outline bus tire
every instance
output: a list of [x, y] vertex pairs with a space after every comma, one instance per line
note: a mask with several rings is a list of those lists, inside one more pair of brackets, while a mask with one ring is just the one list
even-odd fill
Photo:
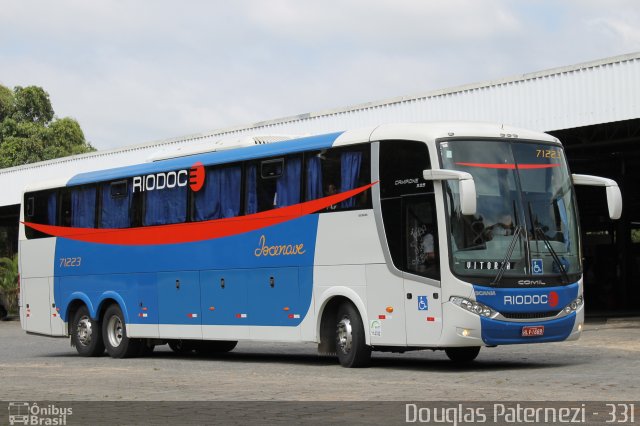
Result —
[[126, 325], [123, 313], [118, 305], [114, 304], [107, 308], [103, 318], [102, 324], [103, 328], [102, 330], [104, 345], [108, 354], [114, 358], [128, 358], [138, 356], [141, 350], [142, 340], [129, 338], [126, 333]]
[[448, 358], [455, 363], [462, 364], [470, 363], [477, 357], [479, 353], [481, 348], [476, 346], [477, 347], [462, 347], [446, 348], [445, 352]]
[[353, 304], [349, 303], [344, 303], [338, 308], [336, 322], [336, 351], [339, 362], [343, 367], [352, 368], [365, 367], [369, 365], [371, 357], [371, 348], [366, 345], [363, 322], [357, 310]]
[[101, 355], [105, 352], [105, 347], [103, 342], [101, 324], [90, 317], [89, 311], [86, 305], [82, 305], [74, 312], [71, 324], [71, 343], [76, 349], [79, 355], [86, 357], [96, 357]]
[[230, 352], [235, 348], [238, 342], [236, 341], [210, 341], [205, 340], [203, 341], [196, 342], [195, 348], [196, 352], [202, 355], [212, 355]]

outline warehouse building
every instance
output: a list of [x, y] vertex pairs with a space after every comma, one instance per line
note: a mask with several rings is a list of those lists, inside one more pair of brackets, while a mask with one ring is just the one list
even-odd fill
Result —
[[634, 187], [640, 180], [640, 52], [491, 81], [315, 113], [310, 113], [193, 135], [0, 170], [0, 240], [7, 241], [7, 247], [0, 247], [0, 254], [17, 250], [17, 227], [21, 194], [25, 185], [34, 181], [55, 180], [77, 173], [144, 162], [171, 151], [185, 151], [215, 146], [218, 141], [258, 135], [318, 134], [386, 123], [464, 120], [498, 122], [550, 133], [560, 139], [566, 148], [572, 173], [591, 174], [615, 179], [621, 188], [624, 206], [622, 218], [615, 222], [609, 220], [604, 192], [601, 188], [578, 187], [578, 195], [585, 262], [585, 288], [588, 312], [627, 313], [640, 311], [633, 302], [640, 294], [640, 191]]

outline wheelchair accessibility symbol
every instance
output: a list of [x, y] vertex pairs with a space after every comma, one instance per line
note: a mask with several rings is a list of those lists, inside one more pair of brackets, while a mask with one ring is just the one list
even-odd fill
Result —
[[427, 296], [419, 296], [417, 297], [418, 303], [418, 310], [428, 310], [428, 303]]
[[533, 274], [543, 274], [543, 259], [533, 259], [531, 260], [532, 264], [531, 265]]

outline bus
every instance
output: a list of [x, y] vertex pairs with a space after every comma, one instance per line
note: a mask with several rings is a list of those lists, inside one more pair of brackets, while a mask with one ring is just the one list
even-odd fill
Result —
[[150, 353], [156, 345], [168, 344], [175, 352], [221, 353], [233, 350], [238, 341], [316, 342], [320, 353], [336, 354], [342, 367], [367, 366], [373, 351], [443, 350], [452, 361], [460, 363], [474, 361], [481, 347], [574, 340], [581, 335], [584, 317], [581, 251], [574, 185], [604, 186], [610, 217], [619, 218], [623, 204], [616, 181], [599, 177], [570, 174], [561, 142], [547, 134], [497, 124], [453, 123], [391, 124], [315, 136], [247, 138], [157, 155], [146, 163], [78, 174], [26, 188], [23, 199], [19, 237], [21, 325], [29, 333], [67, 337], [81, 356], [135, 357]]

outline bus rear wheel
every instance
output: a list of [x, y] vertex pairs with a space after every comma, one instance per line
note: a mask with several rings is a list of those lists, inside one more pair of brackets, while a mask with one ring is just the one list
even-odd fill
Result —
[[449, 359], [455, 363], [462, 364], [469, 363], [473, 361], [478, 355], [480, 351], [480, 347], [456, 347], [454, 348], [446, 348], [445, 352]]
[[102, 355], [105, 349], [102, 336], [101, 324], [90, 317], [89, 311], [86, 305], [82, 305], [74, 313], [71, 325], [71, 342], [81, 356], [90, 357], [94, 357]]
[[339, 307], [337, 313], [336, 336], [336, 351], [338, 359], [341, 365], [348, 368], [366, 367], [370, 363], [371, 355], [371, 349], [366, 343], [362, 319], [354, 305], [350, 303], [344, 303]]
[[141, 351], [142, 340], [136, 339], [132, 339], [127, 336], [124, 316], [119, 306], [114, 304], [107, 309], [103, 318], [103, 328], [102, 330], [104, 345], [109, 355], [114, 358], [128, 358], [138, 356]]

